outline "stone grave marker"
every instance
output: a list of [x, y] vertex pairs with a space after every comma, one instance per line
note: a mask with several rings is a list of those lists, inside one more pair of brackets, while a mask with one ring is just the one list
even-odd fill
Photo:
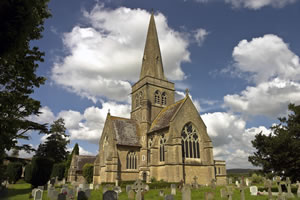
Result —
[[225, 188], [221, 188], [220, 193], [221, 198], [223, 198], [227, 197], [227, 193]]
[[34, 200], [42, 200], [43, 192], [44, 191], [40, 189], [36, 189], [34, 193]]
[[251, 186], [250, 188], [250, 192], [252, 196], [257, 196], [258, 190], [257, 186]]
[[245, 180], [246, 186], [249, 186], [249, 179], [247, 177]]
[[205, 200], [213, 200], [214, 198], [214, 193], [210, 192], [205, 192], [204, 194]]
[[94, 189], [94, 184], [89, 184], [89, 189], [92, 190]]
[[182, 200], [191, 200], [191, 190], [189, 185], [187, 184], [185, 184], [182, 188]]
[[162, 197], [164, 196], [164, 191], [162, 190], [159, 191], [159, 196]]
[[133, 190], [131, 189], [127, 192], [128, 197], [129, 198], [127, 199], [134, 200], [135, 196], [135, 194]]
[[132, 187], [134, 191], [135, 189], [136, 193], [136, 200], [141, 200], [143, 199], [142, 192], [144, 191], [145, 187], [144, 183], [139, 179], [137, 180], [136, 180]]
[[197, 189], [199, 188], [199, 185], [197, 181], [198, 177], [196, 176], [192, 179], [194, 179], [194, 182], [192, 184], [192, 188]]
[[145, 191], [149, 191], [150, 189], [149, 185], [146, 184], [144, 189]]
[[35, 193], [35, 192], [37, 189], [38, 188], [34, 188], [32, 191], [31, 196], [34, 197]]
[[238, 189], [240, 186], [240, 184], [238, 180], [236, 180], [235, 184]]
[[48, 197], [52, 200], [57, 200], [58, 198], [59, 192], [55, 190], [53, 192], [52, 190], [50, 197]]
[[271, 199], [272, 199], [272, 189], [271, 191], [272, 185], [272, 181], [269, 179], [267, 179], [265, 185], [266, 188], [267, 186], [268, 190], [268, 198]]
[[176, 185], [175, 184], [171, 184], [171, 193], [172, 195], [176, 195]]
[[211, 187], [214, 191], [216, 188], [216, 181], [217, 180], [213, 179], [211, 181]]
[[240, 188], [241, 200], [245, 200], [245, 191], [244, 193], [245, 187], [246, 189], [244, 177], [242, 177]]
[[233, 190], [234, 189], [230, 186], [227, 186], [227, 192], [228, 200], [232, 200]]
[[174, 200], [174, 196], [171, 194], [169, 194], [165, 196], [164, 199], [165, 200]]
[[49, 187], [47, 191], [47, 196], [50, 198], [52, 192], [56, 190], [55, 189], [54, 187]]
[[78, 193], [77, 198], [77, 200], [88, 200], [88, 197], [87, 197], [85, 192], [80, 190]]
[[102, 189], [103, 193], [103, 194], [108, 190], [108, 186], [106, 185], [104, 185]]
[[128, 193], [132, 188], [132, 186], [130, 185], [126, 185], [126, 192]]
[[115, 191], [111, 190], [106, 191], [103, 195], [103, 200], [117, 200], [118, 199], [118, 195]]
[[287, 190], [287, 198], [294, 198], [294, 196], [292, 192], [291, 191], [291, 182], [288, 176], [286, 179], [286, 183], [285, 183]]
[[116, 186], [112, 189], [116, 192], [117, 192], [117, 194], [121, 193], [122, 191], [121, 187], [120, 186]]
[[58, 196], [57, 200], [66, 200], [66, 197], [67, 195], [63, 193], [60, 193]]
[[99, 190], [100, 186], [101, 185], [97, 184], [95, 186], [95, 190]]
[[298, 188], [297, 191], [297, 197], [300, 197], [300, 182], [298, 180], [296, 184]]
[[229, 185], [232, 184], [232, 178], [230, 178], [229, 177], [228, 182]]
[[278, 198], [281, 199], [282, 195], [281, 180], [279, 176], [277, 176], [275, 180], [276, 180], [276, 182], [278, 189]]

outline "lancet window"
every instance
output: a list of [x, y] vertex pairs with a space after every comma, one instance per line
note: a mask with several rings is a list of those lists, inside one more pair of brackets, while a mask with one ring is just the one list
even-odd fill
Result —
[[126, 162], [126, 168], [129, 169], [137, 169], [137, 156], [135, 152], [131, 151], [129, 153], [128, 151]]
[[160, 104], [160, 93], [157, 89], [155, 92], [154, 100], [155, 104]]
[[200, 145], [199, 137], [197, 131], [193, 126], [192, 123], [188, 123], [183, 127], [181, 135], [182, 137], [182, 154], [183, 158], [200, 158], [200, 150], [199, 143]]
[[143, 98], [143, 93], [144, 92], [140, 91], [139, 96], [139, 103], [141, 106]]
[[162, 105], [166, 105], [167, 101], [167, 97], [165, 92], [163, 92], [162, 95], [161, 99], [162, 103]]
[[166, 139], [163, 134], [160, 139], [160, 152], [159, 150], [160, 156], [160, 161], [165, 161], [165, 147]]
[[135, 99], [136, 103], [136, 107], [139, 107], [140, 103], [138, 94], [136, 94]]

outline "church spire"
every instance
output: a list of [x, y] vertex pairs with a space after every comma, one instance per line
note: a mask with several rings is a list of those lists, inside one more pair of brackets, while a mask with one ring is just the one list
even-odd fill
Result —
[[166, 80], [164, 74], [162, 60], [159, 44], [156, 28], [153, 11], [152, 12], [149, 25], [148, 30], [146, 41], [143, 58], [142, 65], [142, 67], [140, 75], [140, 79], [144, 78], [145, 76], [149, 76], [160, 79], [165, 80]]

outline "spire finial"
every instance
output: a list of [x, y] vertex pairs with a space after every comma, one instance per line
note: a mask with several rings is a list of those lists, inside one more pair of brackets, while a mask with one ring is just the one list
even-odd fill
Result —
[[185, 92], [186, 96], [190, 95], [189, 94], [189, 89], [187, 88], [186, 87]]

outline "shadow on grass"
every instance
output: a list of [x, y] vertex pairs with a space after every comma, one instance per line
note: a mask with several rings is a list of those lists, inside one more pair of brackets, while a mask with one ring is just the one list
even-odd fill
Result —
[[9, 198], [13, 197], [21, 195], [20, 196], [22, 195], [24, 197], [28, 197], [25, 199], [29, 199], [29, 195], [30, 195], [32, 190], [30, 189], [32, 188], [19, 189], [11, 188], [8, 188], [4, 189], [4, 190], [0, 192], [0, 199], [11, 199]]

